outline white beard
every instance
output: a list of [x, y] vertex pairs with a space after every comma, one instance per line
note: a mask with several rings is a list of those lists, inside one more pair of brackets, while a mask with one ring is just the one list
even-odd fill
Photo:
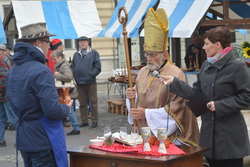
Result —
[[152, 65], [147, 64], [147, 66], [150, 72], [151, 71], [159, 70], [162, 65], [163, 65], [165, 61], [163, 60], [162, 60], [158, 63], [160, 64], [155, 63]]

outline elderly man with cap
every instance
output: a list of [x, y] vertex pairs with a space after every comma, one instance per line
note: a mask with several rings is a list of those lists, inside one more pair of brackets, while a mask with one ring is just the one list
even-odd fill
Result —
[[98, 107], [97, 90], [96, 77], [101, 71], [101, 65], [99, 53], [95, 50], [90, 47], [89, 44], [89, 39], [85, 36], [83, 36], [78, 39], [79, 50], [74, 54], [71, 66], [74, 78], [77, 84], [78, 96], [78, 98], [80, 105], [81, 122], [80, 127], [84, 127], [89, 125], [88, 122], [88, 97], [92, 106], [92, 117], [91, 115], [92, 123], [92, 128], [96, 128], [98, 125]]
[[6, 124], [8, 119], [12, 127], [15, 127], [17, 120], [18, 119], [14, 112], [10, 106], [8, 100], [7, 101], [6, 86], [6, 81], [7, 73], [8, 73], [11, 66], [10, 62], [6, 55], [5, 56], [4, 52], [6, 49], [6, 48], [5, 44], [0, 43], [0, 147], [4, 147], [6, 146], [6, 142], [4, 138]]
[[168, 128], [168, 134], [170, 141], [177, 145], [198, 145], [199, 135], [199, 131], [196, 118], [191, 111], [186, 105], [186, 100], [174, 94], [170, 94], [167, 86], [160, 84], [156, 77], [152, 73], [153, 71], [157, 71], [162, 75], [170, 75], [175, 76], [186, 82], [186, 78], [183, 72], [177, 67], [171, 63], [167, 50], [168, 48], [168, 34], [169, 22], [164, 9], [160, 8], [155, 12], [151, 7], [146, 16], [144, 25], [145, 29], [144, 55], [147, 59], [147, 66], [141, 69], [138, 74], [135, 87], [126, 89], [126, 96], [129, 100], [136, 97], [136, 108], [130, 108], [130, 105], [127, 99], [127, 106], [129, 110], [129, 114], [128, 119], [131, 124], [133, 119], [135, 120], [139, 128], [144, 127], [149, 127], [154, 135], [157, 136], [157, 128]]
[[21, 151], [25, 166], [33, 166], [68, 167], [68, 161], [63, 124], [61, 120], [69, 115], [73, 100], [66, 104], [60, 104], [58, 100], [59, 99], [55, 85], [54, 77], [49, 68], [44, 65], [45, 61], [45, 56], [48, 51], [50, 42], [49, 37], [54, 35], [49, 33], [46, 27], [46, 23], [34, 23], [36, 24], [31, 24], [21, 27], [21, 31], [22, 37], [18, 39], [18, 43], [14, 47], [14, 51], [13, 60], [15, 64], [10, 70], [7, 77], [7, 92], [9, 101], [13, 109], [17, 114], [19, 119], [16, 127], [17, 131], [16, 142], [16, 148]]

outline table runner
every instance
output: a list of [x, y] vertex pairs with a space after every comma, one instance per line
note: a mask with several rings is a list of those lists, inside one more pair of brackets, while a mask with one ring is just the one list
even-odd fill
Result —
[[151, 147], [151, 151], [143, 151], [143, 145], [141, 144], [136, 147], [129, 146], [125, 146], [119, 143], [114, 143], [113, 145], [107, 146], [106, 146], [104, 142], [103, 146], [97, 146], [91, 145], [88, 147], [101, 150], [111, 152], [125, 152], [123, 153], [129, 152], [138, 153], [136, 154], [153, 155], [155, 156], [160, 155], [179, 155], [186, 154], [185, 152], [176, 146], [172, 143], [171, 142], [168, 149], [167, 147], [167, 153], [159, 153], [158, 150], [158, 146], [153, 146]]

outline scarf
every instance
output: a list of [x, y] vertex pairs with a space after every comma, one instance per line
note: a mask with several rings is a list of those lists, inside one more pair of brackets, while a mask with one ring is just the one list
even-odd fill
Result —
[[214, 56], [212, 57], [207, 57], [207, 61], [212, 64], [213, 64], [225, 56], [232, 48], [233, 47], [227, 47], [221, 51]]

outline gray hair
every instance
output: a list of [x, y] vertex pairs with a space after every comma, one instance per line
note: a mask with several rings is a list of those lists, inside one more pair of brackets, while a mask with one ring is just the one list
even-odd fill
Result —
[[52, 59], [53, 58], [58, 57], [66, 58], [65, 57], [62, 51], [60, 50], [54, 50], [51, 54]]

